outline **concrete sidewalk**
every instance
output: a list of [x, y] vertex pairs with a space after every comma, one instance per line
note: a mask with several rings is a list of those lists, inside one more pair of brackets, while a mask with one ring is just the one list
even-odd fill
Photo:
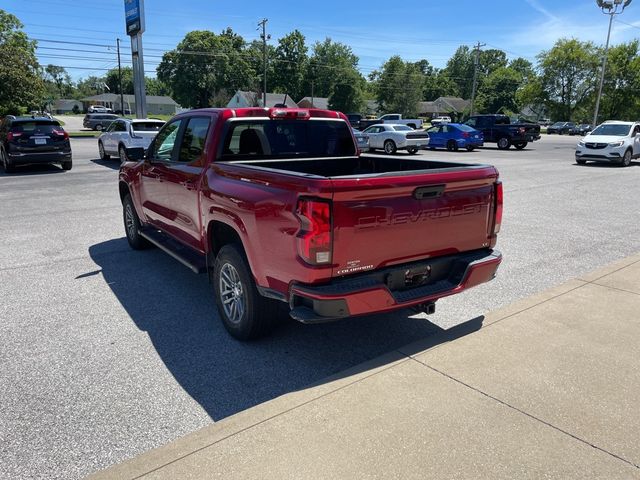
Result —
[[243, 479], [370, 478], [585, 479], [640, 479], [640, 254], [570, 282], [391, 353], [298, 392], [291, 393], [245, 411], [132, 460], [93, 475], [93, 479], [133, 479], [234, 478]]

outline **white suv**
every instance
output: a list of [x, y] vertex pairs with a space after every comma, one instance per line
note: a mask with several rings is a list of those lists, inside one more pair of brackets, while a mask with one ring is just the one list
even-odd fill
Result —
[[589, 161], [594, 161], [616, 163], [622, 166], [629, 166], [632, 159], [640, 158], [640, 123], [634, 122], [612, 121], [606, 121], [593, 130], [578, 143], [576, 147], [575, 158], [576, 162], [582, 165]]
[[105, 132], [101, 134], [98, 140], [98, 147], [101, 160], [108, 160], [112, 154], [120, 158], [121, 163], [127, 161], [126, 148], [141, 147], [147, 149], [165, 122], [160, 120], [150, 119], [127, 119], [121, 118], [112, 122]]

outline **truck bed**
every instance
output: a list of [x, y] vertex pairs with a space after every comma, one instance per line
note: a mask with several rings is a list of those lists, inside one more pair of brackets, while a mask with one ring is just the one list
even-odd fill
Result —
[[[302, 189], [332, 200], [333, 236], [333, 276], [341, 276], [422, 259], [491, 247], [493, 242], [490, 231], [494, 208], [494, 188], [498, 175], [496, 168], [486, 165], [369, 155], [359, 157], [245, 160], [218, 163], [221, 170], [234, 171], [233, 175], [245, 182], [258, 181], [261, 189], [267, 184], [273, 195], [280, 189]], [[252, 174], [241, 172], [247, 167], [251, 170]]]
[[289, 172], [310, 175], [318, 177], [329, 178], [356, 177], [366, 175], [378, 175], [383, 174], [396, 175], [401, 172], [413, 174], [422, 171], [428, 171], [470, 168], [480, 168], [485, 166], [478, 164], [465, 164], [453, 162], [425, 160], [410, 158], [393, 158], [370, 155], [363, 155], [359, 157], [321, 158], [314, 158], [293, 160], [289, 159], [283, 160], [253, 160], [229, 162], [233, 164], [281, 171], [285, 173]]

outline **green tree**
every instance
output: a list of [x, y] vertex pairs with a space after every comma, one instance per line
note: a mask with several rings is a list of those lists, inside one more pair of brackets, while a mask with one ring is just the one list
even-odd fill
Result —
[[157, 78], [153, 78], [145, 77], [145, 87], [147, 95], [164, 96], [170, 96], [171, 93], [169, 87]]
[[44, 69], [45, 82], [52, 84], [52, 88], [49, 92], [60, 98], [63, 98], [72, 94], [73, 86], [71, 78], [66, 69], [60, 66], [49, 64]]
[[424, 81], [422, 99], [429, 101], [433, 101], [442, 96], [459, 96], [460, 94], [458, 85], [447, 75], [446, 71], [440, 70], [436, 70], [433, 74], [425, 77]]
[[329, 97], [333, 91], [334, 87], [337, 83], [343, 83], [343, 78], [350, 78], [351, 74], [354, 73], [361, 76], [357, 70], [359, 58], [352, 51], [350, 47], [344, 44], [337, 42], [333, 42], [330, 38], [326, 38], [323, 42], [316, 42], [313, 47], [313, 52], [309, 60], [306, 78], [304, 83], [306, 95], [310, 95], [313, 87], [313, 93], [315, 97]]
[[229, 97], [238, 89], [246, 89], [255, 84], [255, 72], [246, 54], [244, 40], [229, 28], [218, 35], [209, 31], [190, 31], [174, 50], [165, 53], [157, 71], [157, 78], [170, 88], [174, 99], [180, 104], [187, 107], [198, 108], [211, 106], [213, 97], [220, 101], [220, 92], [225, 91]]
[[122, 93], [120, 90], [120, 83], [119, 78], [120, 74], [118, 68], [114, 68], [108, 71], [105, 76], [104, 81], [111, 93], [134, 94], [133, 71], [132, 67], [124, 66], [126, 67], [122, 67]]
[[[257, 73], [250, 87], [252, 91], [262, 94], [264, 89], [263, 77], [264, 73], [263, 46], [263, 42], [259, 40], [255, 40], [250, 43], [246, 49], [246, 57], [253, 71]], [[267, 70], [266, 68], [267, 82], [267, 91], [272, 93], [276, 75], [275, 70], [275, 64], [274, 60], [276, 56], [276, 49], [273, 45], [267, 44], [266, 48]]]
[[383, 112], [388, 113], [398, 113], [408, 117], [417, 115], [418, 103], [422, 97], [422, 90], [424, 77], [419, 68], [415, 63], [405, 62], [397, 55], [387, 60], [379, 72], [373, 72], [372, 79], [376, 82], [377, 96], [377, 100], [380, 105]]
[[23, 108], [40, 107], [44, 94], [44, 82], [40, 74], [40, 68], [35, 55], [36, 42], [28, 39], [28, 36], [22, 31], [23, 25], [16, 17], [0, 9], [0, 114], [18, 113]]
[[346, 113], [353, 113], [362, 111], [364, 104], [364, 87], [365, 81], [358, 73], [351, 72], [341, 77], [340, 82], [333, 86], [333, 90], [329, 98], [329, 109], [336, 110]]
[[517, 70], [507, 67], [500, 67], [489, 74], [484, 80], [478, 93], [476, 110], [488, 113], [511, 112], [518, 112], [520, 110], [516, 95], [518, 89], [522, 83], [522, 76]]
[[85, 79], [81, 79], [77, 82], [74, 94], [74, 98], [79, 99], [99, 94], [103, 92], [103, 88], [98, 86], [106, 83], [104, 77], [90, 76]]
[[586, 102], [590, 103], [589, 98], [595, 88], [598, 66], [598, 49], [590, 42], [581, 42], [575, 39], [559, 39], [550, 50], [544, 51], [537, 56], [541, 73], [541, 80], [546, 99], [547, 106], [554, 119], [572, 120], [574, 110]]
[[304, 80], [308, 65], [307, 49], [304, 35], [297, 30], [294, 31], [285, 36], [278, 41], [278, 45], [275, 50], [275, 58], [272, 60], [275, 65], [275, 72], [273, 82], [274, 87], [272, 91], [278, 93], [286, 93], [296, 101], [300, 100], [304, 96]]
[[505, 52], [498, 49], [488, 49], [486, 50], [481, 50], [478, 59], [478, 76], [480, 80], [490, 75], [498, 69], [506, 67], [508, 63]]
[[473, 52], [468, 46], [464, 45], [459, 47], [453, 55], [448, 61], [444, 70], [446, 76], [454, 82], [461, 97], [467, 99], [471, 98], [474, 70], [474, 63]]
[[[119, 79], [120, 72], [117, 67], [107, 71], [104, 81], [111, 93], [120, 94], [118, 93], [129, 94], [134, 94], [133, 69], [127, 66], [121, 68], [122, 78], [122, 92], [120, 92]], [[170, 94], [169, 88], [161, 81], [156, 78], [145, 77], [145, 90], [147, 95], [157, 95], [161, 96]]]
[[607, 64], [600, 111], [602, 119], [621, 119], [634, 120], [640, 117], [640, 97], [638, 93], [640, 89], [640, 64], [639, 47], [640, 43], [638, 39], [610, 48], [607, 57]]

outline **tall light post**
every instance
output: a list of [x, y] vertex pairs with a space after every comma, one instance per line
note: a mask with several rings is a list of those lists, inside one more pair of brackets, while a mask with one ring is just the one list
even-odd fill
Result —
[[601, 75], [594, 113], [593, 124], [594, 129], [597, 125], [597, 121], [604, 80], [611, 29], [614, 16], [622, 13], [626, 7], [630, 4], [632, 0], [596, 0], [597, 5], [601, 9], [603, 13], [608, 14], [610, 17], [607, 37], [603, 59]]

